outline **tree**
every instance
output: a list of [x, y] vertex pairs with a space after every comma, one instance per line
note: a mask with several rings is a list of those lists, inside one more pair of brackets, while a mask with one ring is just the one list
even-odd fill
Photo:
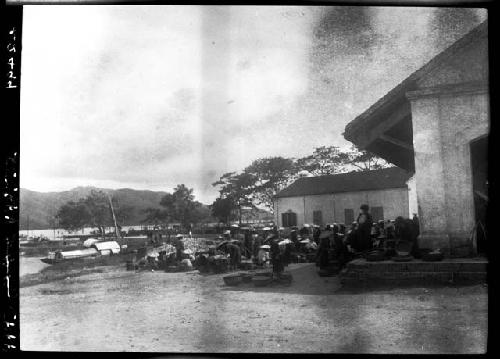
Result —
[[123, 224], [129, 222], [133, 217], [134, 219], [134, 213], [136, 210], [133, 206], [128, 206], [120, 205], [117, 200], [113, 197], [111, 200], [112, 200], [113, 205], [117, 222], [118, 223], [118, 227], [121, 227], [120, 223]]
[[199, 216], [198, 202], [194, 201], [193, 189], [188, 188], [183, 184], [179, 184], [174, 190], [172, 194], [168, 193], [160, 200], [160, 205], [165, 208], [165, 215], [174, 220], [179, 221], [184, 228], [189, 228], [192, 223], [196, 223], [200, 219]]
[[212, 184], [214, 187], [219, 186], [220, 197], [229, 201], [227, 203], [232, 203], [232, 210], [236, 212], [240, 224], [242, 220], [242, 208], [247, 207], [254, 208], [253, 202], [256, 179], [252, 174], [243, 172], [239, 174], [235, 172], [230, 172], [222, 175], [218, 181]]
[[336, 146], [320, 146], [322, 147], [317, 147], [311, 155], [301, 158], [296, 161], [296, 166], [301, 170], [305, 170], [316, 176], [337, 174], [338, 173], [344, 172], [346, 163], [349, 159], [348, 154], [342, 151]]
[[155, 227], [157, 227], [164, 223], [168, 221], [168, 216], [165, 210], [157, 208], [147, 208], [142, 211], [145, 213], [145, 217], [143, 221], [143, 223], [151, 224]]
[[223, 198], [219, 197], [212, 203], [211, 208], [211, 214], [218, 219], [221, 223], [228, 224], [233, 218], [233, 212], [236, 206], [235, 205], [230, 197]]
[[[57, 218], [61, 227], [68, 230], [75, 230], [80, 229], [86, 226], [97, 228], [101, 236], [104, 238], [106, 227], [114, 225], [111, 210], [109, 198], [107, 194], [99, 190], [92, 190], [88, 196], [77, 201], [70, 201], [62, 205], [57, 212]], [[120, 208], [116, 202], [115, 202], [118, 209], [117, 220], [126, 218], [127, 214], [127, 207]]]
[[390, 167], [390, 164], [381, 158], [368, 151], [360, 149], [353, 145], [347, 153], [347, 158], [345, 162], [348, 166], [349, 165], [356, 167], [358, 171], [364, 171], [375, 170]]
[[109, 200], [107, 196], [103, 191], [97, 190], [92, 190], [90, 194], [83, 200], [87, 208], [89, 215], [89, 226], [97, 228], [102, 237], [104, 238], [105, 232], [105, 228], [113, 225], [113, 221], [110, 206]]
[[280, 157], [270, 157], [256, 160], [250, 165], [244, 169], [244, 173], [251, 177], [254, 181], [252, 189], [253, 197], [253, 202], [258, 205], [263, 205], [272, 212], [274, 212], [274, 198], [276, 194], [294, 180], [298, 169], [295, 165], [293, 160], [291, 159]]
[[61, 227], [69, 231], [73, 231], [78, 230], [86, 226], [90, 221], [90, 215], [86, 206], [84, 200], [80, 199], [79, 201], [70, 201], [62, 205], [57, 212], [56, 217], [58, 219], [60, 227]]

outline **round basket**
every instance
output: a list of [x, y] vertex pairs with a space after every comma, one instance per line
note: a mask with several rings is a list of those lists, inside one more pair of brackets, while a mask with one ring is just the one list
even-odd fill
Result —
[[272, 275], [272, 273], [270, 272], [258, 272], [252, 275], [255, 277], [269, 277], [269, 279]]
[[226, 285], [231, 286], [236, 286], [242, 282], [242, 278], [239, 274], [237, 275], [233, 275], [235, 274], [223, 277], [223, 279]]
[[243, 283], [248, 283], [252, 282], [253, 275], [248, 273], [241, 273], [240, 275]]
[[271, 283], [272, 279], [271, 277], [263, 276], [256, 276], [252, 278], [252, 281], [255, 287], [262, 287], [266, 286]]

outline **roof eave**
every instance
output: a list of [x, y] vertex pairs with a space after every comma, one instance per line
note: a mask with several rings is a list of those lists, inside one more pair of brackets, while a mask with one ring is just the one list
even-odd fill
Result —
[[440, 65], [449, 58], [455, 54], [460, 50], [478, 38], [487, 35], [488, 31], [488, 21], [486, 20], [433, 58], [420, 68], [414, 72], [375, 103], [364, 112], [346, 125], [343, 135], [345, 139], [356, 144], [358, 133], [365, 128], [369, 126], [370, 122], [375, 123], [381, 113], [389, 110], [391, 106], [399, 104], [401, 100], [406, 99], [406, 93], [414, 89], [418, 80]]

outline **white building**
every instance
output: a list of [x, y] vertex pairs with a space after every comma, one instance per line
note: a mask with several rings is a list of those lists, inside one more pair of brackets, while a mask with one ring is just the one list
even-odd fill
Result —
[[298, 226], [305, 224], [317, 224], [322, 226], [331, 223], [342, 223], [349, 224], [356, 220], [361, 204], [368, 204], [374, 220], [386, 219], [393, 219], [399, 216], [410, 217], [416, 212], [415, 195], [411, 194], [412, 188], [411, 174], [397, 167], [383, 169], [371, 171], [355, 172], [333, 175], [300, 178], [291, 185], [277, 194], [275, 198], [275, 218], [278, 225], [283, 227]]

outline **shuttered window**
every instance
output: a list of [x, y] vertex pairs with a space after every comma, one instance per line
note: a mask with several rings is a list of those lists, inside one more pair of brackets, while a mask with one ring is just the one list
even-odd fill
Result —
[[384, 216], [383, 207], [381, 206], [379, 207], [372, 207], [370, 211], [374, 222], [376, 222], [380, 220], [384, 220]]
[[346, 209], [344, 210], [345, 222], [343, 222], [347, 225], [350, 225], [353, 221], [354, 223], [354, 210], [352, 209]]
[[316, 210], [318, 211], [313, 211], [313, 224], [321, 226], [323, 225], [322, 216], [322, 211]]
[[282, 226], [285, 227], [289, 227], [296, 226], [297, 224], [297, 217], [296, 213], [290, 212], [286, 212], [288, 213], [282, 213]]

